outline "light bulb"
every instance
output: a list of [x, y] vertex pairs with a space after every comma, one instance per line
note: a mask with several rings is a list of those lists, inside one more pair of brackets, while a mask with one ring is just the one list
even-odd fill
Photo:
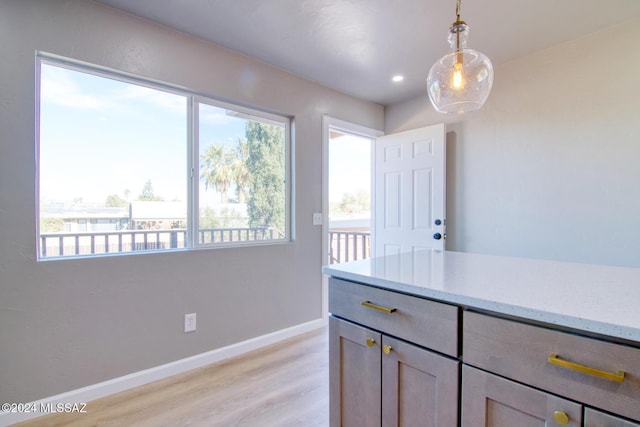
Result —
[[465, 85], [463, 72], [461, 63], [455, 63], [453, 67], [451, 78], [451, 84], [452, 88], [456, 90], [463, 90]]

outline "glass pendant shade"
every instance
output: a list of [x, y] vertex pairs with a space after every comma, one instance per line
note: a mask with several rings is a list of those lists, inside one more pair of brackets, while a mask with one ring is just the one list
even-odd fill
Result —
[[448, 39], [451, 47], [451, 51], [434, 64], [430, 69], [427, 79], [427, 84], [429, 97], [434, 107], [438, 112], [446, 114], [461, 114], [479, 109], [485, 102], [490, 92], [493, 81], [493, 65], [486, 55], [466, 47], [469, 29], [465, 22], [457, 20], [451, 27]]

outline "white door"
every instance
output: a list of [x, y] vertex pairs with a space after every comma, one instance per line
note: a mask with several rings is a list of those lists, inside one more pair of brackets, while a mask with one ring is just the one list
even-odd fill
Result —
[[374, 221], [373, 243], [375, 256], [391, 255], [407, 252], [412, 252], [416, 249], [427, 248], [444, 250], [445, 224], [445, 128], [444, 124], [427, 127], [380, 137], [376, 139], [374, 176], [375, 180]]

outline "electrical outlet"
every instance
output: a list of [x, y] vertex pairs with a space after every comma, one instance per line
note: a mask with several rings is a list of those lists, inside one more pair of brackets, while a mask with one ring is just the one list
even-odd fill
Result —
[[314, 213], [312, 219], [312, 224], [315, 225], [322, 225], [323, 221], [323, 214], [321, 213]]
[[184, 321], [184, 332], [192, 332], [196, 330], [196, 313], [191, 313], [189, 314], [185, 314]]

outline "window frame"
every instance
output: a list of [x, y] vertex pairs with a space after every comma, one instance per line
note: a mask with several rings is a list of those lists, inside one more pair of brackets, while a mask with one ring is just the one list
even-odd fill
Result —
[[[194, 248], [213, 248], [243, 246], [253, 246], [270, 244], [287, 243], [292, 242], [291, 233], [291, 150], [291, 118], [246, 107], [209, 97], [194, 95], [191, 101], [191, 107], [193, 114], [193, 127], [192, 131], [193, 139], [191, 158], [191, 186], [190, 193], [193, 197], [192, 210], [190, 217], [193, 225], [189, 231]], [[200, 141], [199, 134], [199, 108], [200, 104], [232, 111], [247, 119], [284, 127], [284, 140], [285, 210], [285, 224], [284, 237], [280, 239], [271, 239], [210, 243], [200, 243], [197, 234], [200, 229], [199, 220], [200, 203], [199, 198], [200, 191], [199, 166]]]
[[[214, 96], [202, 94], [184, 87], [101, 66], [36, 50], [35, 67], [35, 169], [36, 261], [45, 261], [114, 256], [129, 256], [139, 254], [161, 253], [223, 248], [286, 244], [293, 242], [293, 165], [293, 116], [274, 112], [221, 99]], [[186, 181], [187, 197], [186, 239], [184, 248], [155, 249], [73, 255], [42, 256], [42, 242], [40, 228], [40, 127], [41, 85], [41, 70], [43, 64], [113, 80], [185, 97], [186, 103], [187, 134], [185, 138], [186, 148], [186, 161], [184, 177]], [[200, 201], [199, 196], [200, 187], [199, 158], [199, 104], [212, 106], [234, 112], [251, 120], [284, 126], [285, 226], [283, 238], [209, 243], [200, 243], [198, 238]]]

